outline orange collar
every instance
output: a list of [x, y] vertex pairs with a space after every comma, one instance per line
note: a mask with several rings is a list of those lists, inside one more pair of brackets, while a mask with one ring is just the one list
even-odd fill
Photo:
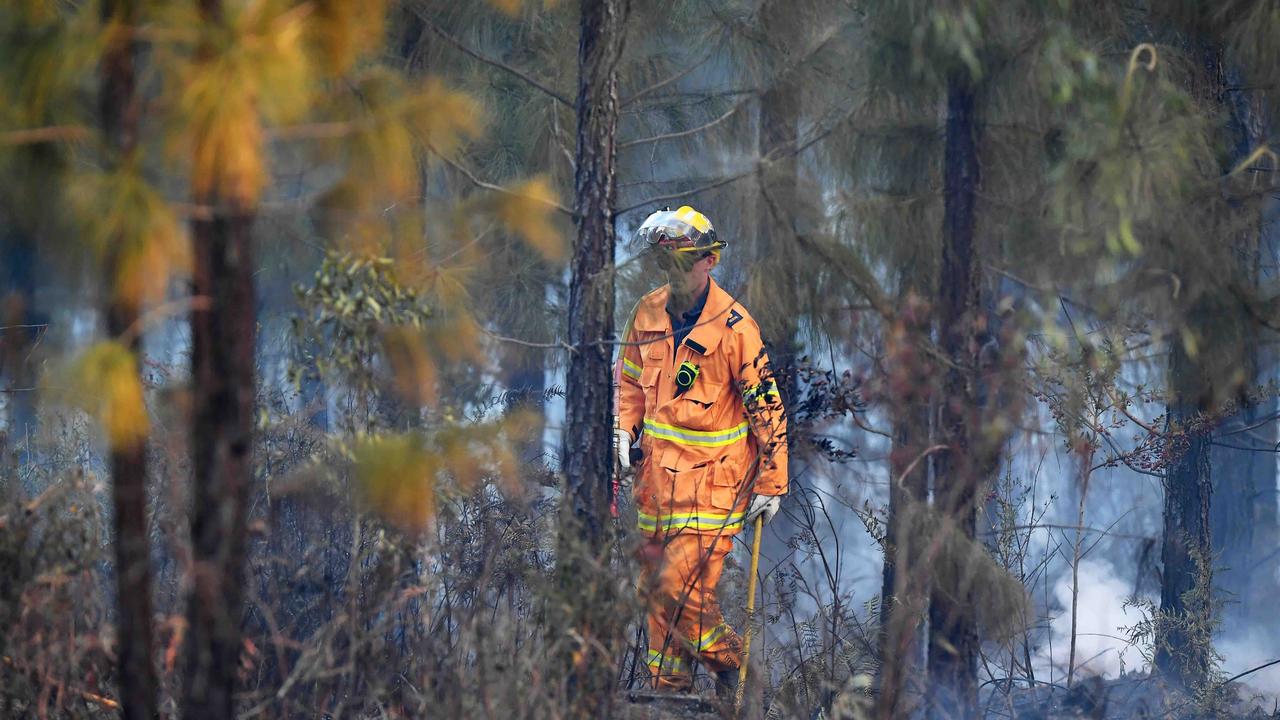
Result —
[[[724, 333], [730, 308], [735, 302], [734, 298], [719, 286], [712, 277], [705, 305], [697, 323], [684, 342], [695, 349], [702, 347], [704, 355], [709, 354], [715, 349]], [[669, 284], [661, 286], [644, 297], [638, 306], [633, 327], [639, 331], [670, 334], [672, 330], [670, 319], [666, 311], [666, 304], [670, 290]]]

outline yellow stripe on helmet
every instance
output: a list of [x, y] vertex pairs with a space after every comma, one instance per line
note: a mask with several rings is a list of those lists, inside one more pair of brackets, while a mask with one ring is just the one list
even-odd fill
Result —
[[692, 226], [701, 233], [706, 233], [711, 227], [711, 222], [705, 215], [689, 206], [686, 205], [676, 209], [675, 216]]

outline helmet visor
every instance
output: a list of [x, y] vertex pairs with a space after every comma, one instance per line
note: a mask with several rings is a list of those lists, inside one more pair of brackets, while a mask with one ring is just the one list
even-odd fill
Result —
[[690, 252], [704, 248], [697, 247], [697, 239], [701, 234], [693, 225], [677, 216], [676, 211], [659, 211], [650, 216], [636, 232], [634, 241], [644, 248], [659, 248], [676, 252]]

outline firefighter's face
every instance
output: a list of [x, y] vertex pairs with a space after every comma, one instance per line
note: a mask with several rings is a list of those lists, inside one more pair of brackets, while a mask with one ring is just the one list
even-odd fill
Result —
[[700, 258], [698, 253], [688, 252], [679, 252], [659, 245], [653, 248], [652, 252], [656, 269], [669, 276], [686, 274], [692, 271]]

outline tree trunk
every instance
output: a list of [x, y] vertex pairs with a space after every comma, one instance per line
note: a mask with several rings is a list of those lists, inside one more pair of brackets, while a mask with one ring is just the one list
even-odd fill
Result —
[[[113, 489], [118, 619], [118, 664], [122, 717], [128, 720], [147, 720], [158, 717], [156, 676], [153, 661], [151, 560], [147, 515], [146, 475], [146, 440], [140, 440], [129, 446], [112, 446], [110, 455]], [[101, 68], [100, 112], [109, 151], [113, 156], [110, 162], [119, 165], [136, 149], [140, 109], [136, 91], [135, 46], [128, 32], [137, 21], [137, 10], [133, 0], [114, 0], [103, 5], [102, 14], [105, 24], [117, 23], [126, 30], [109, 33]], [[119, 298], [114, 286], [118, 259], [112, 254], [107, 262], [105, 290], [112, 299], [107, 313], [108, 335], [118, 338], [132, 331], [128, 344], [141, 373], [140, 357], [141, 335], [134, 326], [140, 317], [136, 304]], [[110, 245], [117, 249], [129, 240], [115, 237]]]
[[[1212, 665], [1211, 636], [1214, 620], [1212, 587], [1214, 564], [1211, 513], [1213, 484], [1211, 455], [1215, 431], [1213, 415], [1218, 404], [1234, 391], [1231, 373], [1223, 362], [1239, 363], [1245, 347], [1240, 319], [1242, 309], [1223, 299], [1228, 288], [1211, 285], [1202, 268], [1175, 266], [1174, 271], [1188, 282], [1182, 291], [1190, 298], [1183, 329], [1203, 350], [1192, 353], [1176, 332], [1170, 347], [1168, 419], [1182, 434], [1165, 475], [1162, 550], [1161, 612], [1174, 622], [1165, 623], [1156, 643], [1155, 666], [1163, 675], [1189, 689], [1205, 685]], [[1211, 111], [1225, 114], [1226, 84], [1221, 50], [1206, 43], [1193, 44], [1202, 57], [1201, 71], [1193, 80], [1193, 91]]]
[[188, 611], [187, 667], [184, 718], [223, 718], [233, 716], [232, 696], [239, 656], [246, 540], [246, 508], [252, 475], [251, 454], [255, 386], [254, 365], [255, 312], [251, 227], [253, 216], [245, 212], [216, 213], [212, 219], [193, 221], [195, 295], [212, 299], [212, 307], [192, 312], [193, 437], [192, 588]]
[[[1163, 519], [1161, 605], [1161, 614], [1200, 625], [1209, 621], [1212, 548], [1209, 515], [1212, 488], [1210, 454], [1212, 434], [1203, 415], [1211, 410], [1205, 392], [1209, 384], [1195, 360], [1188, 355], [1181, 342], [1175, 341], [1171, 349], [1170, 370], [1171, 399], [1168, 411], [1169, 421], [1186, 432], [1178, 452], [1166, 471]], [[1165, 675], [1189, 688], [1205, 683], [1209, 667], [1208, 649], [1203, 643], [1207, 638], [1190, 631], [1179, 622], [1167, 625], [1156, 646], [1155, 665]], [[1192, 316], [1192, 332], [1203, 329], [1202, 319]]]
[[[209, 304], [191, 312], [193, 405], [192, 446], [193, 477], [192, 544], [192, 590], [189, 598], [183, 707], [184, 720], [234, 717], [233, 695], [239, 662], [246, 539], [246, 508], [252, 476], [252, 451], [255, 392], [256, 311], [251, 207], [214, 195], [196, 198], [198, 203], [213, 208], [211, 218], [193, 220], [193, 294], [209, 300]], [[223, 23], [220, 0], [201, 0], [204, 23]]]
[[626, 0], [582, 0], [579, 58], [580, 83], [577, 104], [578, 131], [575, 159], [575, 205], [576, 225], [568, 314], [568, 341], [574, 349], [568, 369], [564, 460], [569, 503], [581, 527], [583, 540], [598, 541], [604, 539], [611, 501], [612, 435], [612, 346], [614, 298], [613, 258], [615, 239], [613, 215], [616, 202], [617, 61], [620, 56]]
[[[936, 457], [934, 498], [938, 516], [968, 538], [975, 537], [978, 466], [974, 461], [976, 408], [977, 364], [975, 349], [980, 285], [974, 245], [976, 191], [979, 184], [978, 141], [974, 88], [968, 76], [957, 73], [948, 80], [944, 175], [944, 215], [942, 259], [938, 303], [938, 336], [952, 365], [946, 372], [939, 410], [939, 441], [948, 448]], [[952, 587], [943, 587], [935, 580], [931, 591], [927, 662], [930, 693], [930, 718], [974, 718], [977, 705], [977, 664], [978, 640], [970, 585], [955, 577]]]
[[[616, 135], [618, 115], [617, 66], [621, 53], [628, 0], [582, 0], [580, 4], [579, 85], [576, 107], [575, 200], [576, 232], [573, 251], [568, 314], [568, 341], [573, 348], [567, 373], [566, 414], [563, 449], [564, 491], [559, 563], [561, 589], [572, 606], [568, 623], [580, 636], [566, 648], [567, 680], [576, 715], [590, 715], [595, 702], [606, 698], [612, 685], [613, 662], [606, 649], [612, 645], [609, 629], [617, 620], [610, 616], [613, 592], [608, 564], [613, 462], [612, 348], [614, 301], [614, 213], [616, 202]], [[561, 638], [567, 634], [561, 629], [553, 631]]]
[[881, 662], [876, 717], [885, 720], [912, 716], [914, 706], [903, 697], [910, 676], [924, 662], [923, 647], [916, 636], [927, 605], [927, 573], [922, 562], [923, 550], [928, 540], [911, 531], [920, 524], [911, 522], [925, 509], [928, 497], [929, 458], [925, 454], [929, 445], [930, 378], [933, 374], [922, 349], [930, 340], [925, 308], [914, 293], [915, 283], [904, 282], [905, 296], [899, 305], [903, 310], [893, 325], [887, 344], [887, 366], [891, 371], [889, 400], [893, 414], [888, 517], [886, 523], [880, 615]]
[[[1278, 404], [1264, 386], [1274, 364], [1274, 352], [1269, 350], [1258, 327], [1246, 326], [1239, 329], [1238, 362], [1233, 363], [1242, 376], [1241, 408], [1220, 422], [1210, 461], [1214, 469], [1210, 526], [1215, 558], [1214, 592], [1225, 599], [1223, 620], [1244, 627], [1269, 627], [1271, 599], [1280, 594], [1280, 585], [1273, 565], [1264, 565], [1276, 546], [1276, 465], [1277, 423], [1272, 419]], [[1255, 148], [1266, 144], [1270, 133], [1260, 91], [1228, 91], [1221, 86], [1219, 101], [1229, 113], [1228, 131], [1232, 140], [1231, 167], [1244, 160]], [[1236, 244], [1232, 267], [1234, 284], [1248, 294], [1263, 295], [1263, 259], [1271, 254], [1265, 204], [1259, 211], [1257, 228], [1242, 233]], [[1227, 86], [1244, 86], [1238, 72], [1222, 79]], [[1241, 309], [1238, 316], [1248, 318], [1248, 313]]]

